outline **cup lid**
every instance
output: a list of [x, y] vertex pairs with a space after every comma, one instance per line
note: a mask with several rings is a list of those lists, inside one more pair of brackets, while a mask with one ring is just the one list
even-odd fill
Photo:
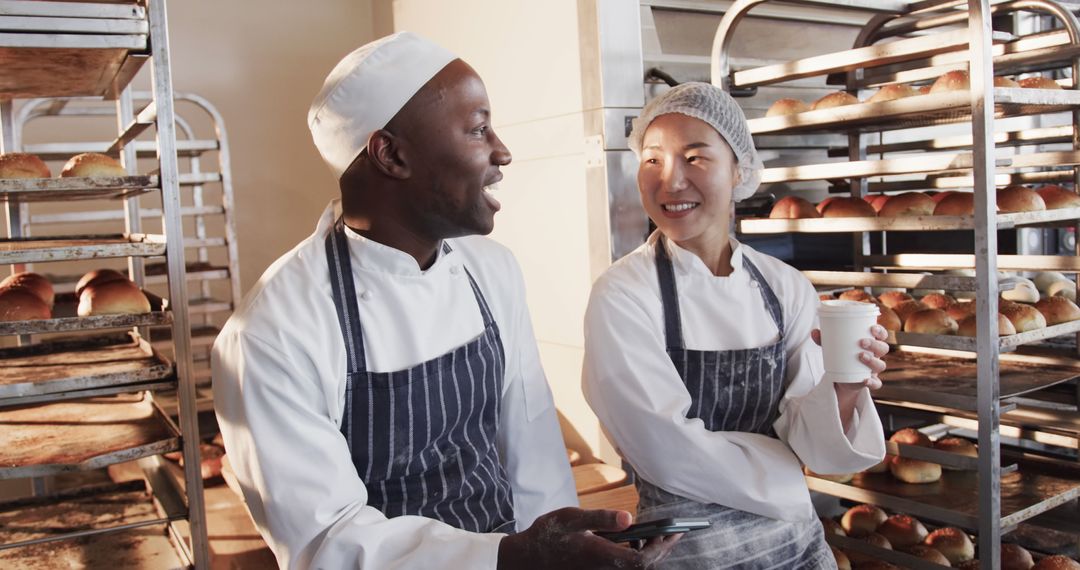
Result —
[[876, 316], [881, 314], [876, 304], [857, 301], [843, 300], [826, 300], [821, 302], [821, 306], [818, 313], [824, 315], [865, 316]]

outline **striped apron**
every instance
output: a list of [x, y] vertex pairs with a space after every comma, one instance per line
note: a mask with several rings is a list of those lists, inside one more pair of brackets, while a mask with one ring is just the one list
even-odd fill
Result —
[[[785, 388], [785, 352], [783, 316], [779, 299], [756, 267], [744, 254], [743, 266], [750, 276], [753, 286], [760, 289], [766, 308], [779, 332], [779, 338], [775, 343], [759, 348], [719, 351], [687, 350], [684, 345], [673, 265], [662, 237], [656, 248], [656, 262], [664, 313], [667, 351], [685, 384], [692, 401], [687, 418], [701, 419], [708, 430], [749, 432], [775, 436], [772, 426], [778, 415], [778, 404]], [[835, 568], [835, 561], [825, 541], [821, 524], [816, 518], [803, 522], [782, 521], [716, 504], [703, 504], [668, 492], [638, 476], [636, 482], [639, 494], [638, 520], [645, 521], [669, 517], [707, 518], [713, 523], [709, 529], [687, 533], [658, 568], [685, 570], [724, 568], [769, 569], [804, 569]], [[718, 485], [738, 483], [717, 481]]]
[[[389, 518], [408, 514], [435, 519], [467, 531], [480, 532], [515, 532], [512, 490], [497, 449], [496, 431], [499, 421], [505, 359], [498, 326], [480, 289], [466, 268], [466, 272], [483, 318], [484, 331], [473, 340], [441, 356], [400, 371], [381, 373], [367, 371], [364, 344], [344, 222], [339, 219], [325, 241], [335, 306], [346, 345], [347, 377], [342, 429], [357, 471], [368, 490], [368, 503]], [[443, 250], [448, 253], [450, 248], [444, 241]]]

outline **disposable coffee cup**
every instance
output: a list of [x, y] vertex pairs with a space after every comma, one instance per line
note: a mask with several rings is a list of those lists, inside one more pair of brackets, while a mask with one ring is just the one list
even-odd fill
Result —
[[836, 383], [862, 382], [871, 376], [871, 368], [859, 360], [859, 355], [866, 350], [859, 346], [860, 340], [871, 337], [870, 329], [877, 321], [879, 310], [875, 304], [842, 300], [828, 300], [822, 302], [819, 311], [821, 335], [825, 372], [823, 380]]

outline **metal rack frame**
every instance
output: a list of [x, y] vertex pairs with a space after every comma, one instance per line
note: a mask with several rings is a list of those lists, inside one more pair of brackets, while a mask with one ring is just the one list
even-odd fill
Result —
[[[1022, 221], [997, 215], [995, 185], [1000, 167], [1074, 165], [1072, 158], [1080, 148], [1080, 103], [1076, 91], [1048, 92], [993, 88], [995, 60], [1015, 72], [1070, 67], [1073, 80], [1080, 78], [1080, 26], [1071, 12], [1050, 0], [1014, 0], [990, 5], [989, 0], [924, 0], [872, 17], [849, 52], [802, 59], [784, 66], [732, 72], [728, 56], [734, 30], [750, 10], [770, 0], [737, 0], [726, 13], [714, 37], [711, 64], [713, 83], [729, 91], [815, 75], [831, 74], [850, 92], [872, 85], [930, 79], [949, 69], [968, 67], [962, 56], [969, 56], [970, 92], [916, 97], [885, 103], [852, 105], [836, 111], [811, 111], [800, 116], [759, 119], [751, 126], [754, 133], [846, 132], [848, 164], [831, 164], [829, 178], [848, 177], [852, 197], [866, 196], [869, 176], [963, 170], [971, 173], [975, 196], [975, 215], [951, 220], [936, 219], [756, 220], [749, 227], [767, 233], [792, 230], [818, 232], [823, 224], [833, 226], [829, 231], [853, 231], [856, 270], [867, 271], [871, 266], [896, 262], [899, 256], [869, 256], [869, 231], [920, 231], [942, 229], [974, 229], [976, 256], [940, 256], [922, 260], [933, 267], [947, 261], [975, 267], [976, 314], [980, 325], [976, 339], [894, 337], [912, 345], [973, 351], [977, 354], [976, 396], [966, 407], [978, 411], [977, 514], [961, 514], [844, 485], [810, 478], [811, 488], [856, 500], [889, 501], [894, 508], [917, 508], [942, 522], [978, 527], [979, 558], [984, 568], [999, 568], [1001, 533], [1035, 513], [1078, 496], [1080, 485], [1003, 517], [1002, 477], [1016, 467], [1001, 467], [1001, 416], [1016, 409], [1015, 402], [1001, 400], [1002, 351], [1049, 336], [1078, 332], [1077, 326], [998, 338], [998, 267], [1032, 268], [1036, 265], [1066, 266], [1075, 272], [1077, 257], [1050, 263], [1039, 256], [1019, 256], [999, 264], [997, 228], [1056, 220], [1077, 224], [1077, 212], [1058, 212]], [[970, 153], [870, 161], [866, 132], [959, 121], [971, 122], [971, 137], [955, 146], [972, 148]], [[1044, 113], [1071, 110], [1072, 132], [1050, 133], [1056, 140], [1071, 143], [1073, 153], [1018, 154], [1012, 161], [995, 159], [994, 115]], [[1000, 37], [991, 30], [991, 16], [1015, 11], [1036, 11], [1054, 16], [1066, 29], [1033, 39]], [[765, 172], [771, 181], [827, 178], [816, 174], [813, 165]], [[966, 22], [968, 29], [903, 39], [877, 47], [877, 41]], [[897, 279], [868, 273], [850, 274], [852, 285], [884, 285]], [[874, 73], [875, 69], [914, 61], [916, 71]], [[893, 560], [918, 568], [937, 566], [901, 556]], [[845, 7], [875, 8], [881, 12], [879, 3], [851, 1]], [[1080, 189], [1080, 169], [1073, 168], [1068, 178]], [[801, 0], [796, 4], [830, 6], [836, 2]], [[894, 449], [890, 452], [916, 457], [920, 450]], [[889, 403], [892, 409], [904, 409], [905, 401]], [[912, 259], [902, 267], [919, 266]], [[1080, 482], [1080, 469], [1071, 476]], [[1028, 49], [1015, 48], [1024, 40]], [[1031, 144], [1005, 140], [1009, 144]]]
[[[165, 254], [167, 270], [175, 376], [179, 405], [179, 427], [171, 426], [184, 456], [184, 496], [180, 502], [152, 484], [160, 505], [172, 505], [161, 519], [173, 533], [173, 541], [188, 563], [200, 568], [210, 567], [199, 457], [199, 443], [185, 267], [185, 249], [194, 243], [183, 238], [170, 50], [165, 0], [116, 3], [50, 3], [1, 0], [5, 15], [0, 20], [0, 28], [19, 33], [0, 33], [0, 59], [5, 65], [4, 81], [0, 81], [0, 122], [5, 152], [20, 149], [14, 135], [14, 98], [92, 96], [117, 99], [118, 135], [112, 149], [120, 151], [121, 162], [130, 173], [136, 168], [136, 149], [130, 143], [142, 131], [154, 125], [154, 143], [158, 165], [154, 186], [161, 192], [163, 236], [145, 236], [142, 245], [127, 238], [111, 240], [109, 255], [129, 258], [130, 274], [138, 286], [143, 284], [142, 257]], [[30, 238], [23, 233], [26, 208], [20, 194], [6, 194], [8, 237], [1, 261], [19, 271], [28, 263], [66, 259], [85, 259], [102, 256], [101, 236], [85, 236], [69, 241]], [[146, 60], [151, 64], [152, 102], [135, 114], [128, 84]], [[46, 471], [87, 468], [123, 460], [125, 452], [88, 457], [85, 462], [47, 467]], [[142, 233], [136, 193], [127, 196], [125, 227], [127, 235]], [[157, 453], [176, 445], [175, 440], [143, 447], [135, 456]], [[131, 384], [129, 392], [139, 393], [160, 383], [154, 381]], [[173, 525], [186, 521], [191, 542], [187, 544]], [[93, 531], [108, 532], [126, 529], [130, 524]], [[6, 549], [40, 541], [2, 545]]]

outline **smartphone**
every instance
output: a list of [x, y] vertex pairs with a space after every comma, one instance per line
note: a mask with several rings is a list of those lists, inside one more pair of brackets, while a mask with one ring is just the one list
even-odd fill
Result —
[[613, 532], [596, 532], [597, 535], [615, 542], [630, 542], [660, 536], [683, 533], [695, 530], [707, 529], [711, 523], [706, 519], [665, 518], [632, 525], [623, 531]]

